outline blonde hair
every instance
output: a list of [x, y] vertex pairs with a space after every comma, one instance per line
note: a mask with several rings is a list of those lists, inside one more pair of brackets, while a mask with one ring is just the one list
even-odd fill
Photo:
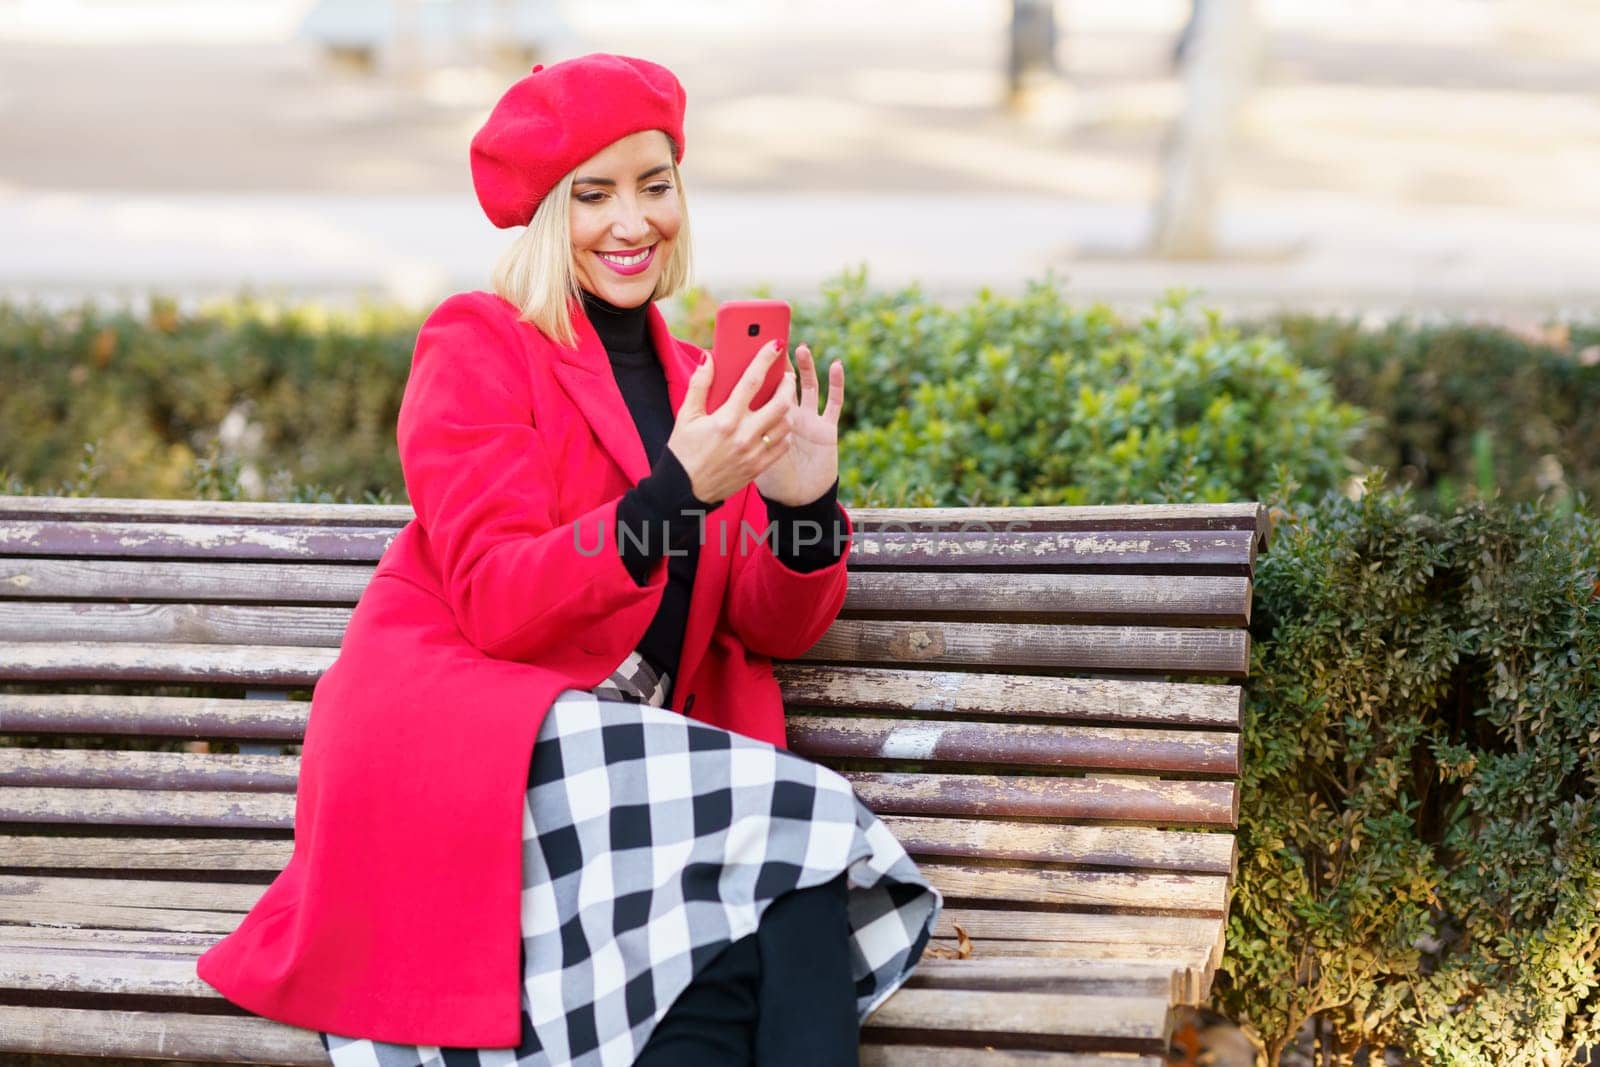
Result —
[[[540, 203], [528, 225], [497, 262], [491, 278], [496, 294], [519, 308], [521, 320], [532, 323], [547, 336], [568, 347], [576, 347], [577, 339], [572, 320], [572, 304], [580, 298], [580, 289], [573, 266], [570, 216], [575, 170], [562, 178]], [[681, 224], [650, 300], [657, 300], [670, 296], [688, 283], [692, 270], [689, 215], [680, 172], [675, 161], [677, 149], [668, 137], [674, 159], [671, 172], [680, 207]]]

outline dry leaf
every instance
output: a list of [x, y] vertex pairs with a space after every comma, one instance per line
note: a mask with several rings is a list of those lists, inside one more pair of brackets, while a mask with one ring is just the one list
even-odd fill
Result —
[[964, 929], [958, 923], [955, 927], [957, 938], [957, 943], [954, 947], [930, 944], [924, 950], [923, 958], [944, 959], [967, 959], [973, 955], [973, 943]]

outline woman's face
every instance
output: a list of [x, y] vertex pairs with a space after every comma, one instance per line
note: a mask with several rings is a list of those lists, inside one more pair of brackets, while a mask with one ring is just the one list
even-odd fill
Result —
[[681, 224], [682, 208], [673, 173], [671, 143], [663, 131], [651, 130], [632, 134], [616, 141], [576, 168], [570, 207], [570, 227], [574, 267], [580, 287], [617, 307], [636, 307], [651, 299]]

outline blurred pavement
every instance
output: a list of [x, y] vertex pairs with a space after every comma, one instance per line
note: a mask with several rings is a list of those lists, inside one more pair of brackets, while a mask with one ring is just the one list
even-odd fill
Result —
[[[1051, 270], [1079, 295], [1137, 305], [1178, 284], [1231, 308], [1301, 307], [1529, 314], [1594, 310], [1600, 286], [1600, 4], [1426, 0], [1404, 7], [1356, 1], [1331, 14], [1307, 0], [1263, 1], [1269, 50], [1232, 157], [1218, 258], [1174, 263], [1145, 256], [1163, 135], [1183, 99], [1168, 59], [1184, 3], [1062, 1], [1064, 80], [1039, 88], [1019, 115], [1000, 106], [1005, 4], [997, 0], [921, 0], [913, 24], [891, 0], [686, 0], [674, 5], [572, 2], [553, 5], [564, 26], [548, 58], [599, 48], [647, 55], [673, 66], [690, 91], [686, 184], [694, 218], [699, 281], [721, 296], [766, 283], [780, 294], [805, 294], [843, 268], [866, 263], [877, 286], [917, 281], [941, 296], [1020, 285]], [[508, 237], [478, 214], [466, 172], [466, 140], [515, 74], [446, 61], [423, 78], [337, 70], [294, 34], [305, 0], [128, 0], [111, 9], [88, 0], [0, 0], [0, 293], [59, 301], [159, 291], [192, 299], [240, 290], [338, 300], [372, 295], [425, 304], [454, 289], [481, 287]]]

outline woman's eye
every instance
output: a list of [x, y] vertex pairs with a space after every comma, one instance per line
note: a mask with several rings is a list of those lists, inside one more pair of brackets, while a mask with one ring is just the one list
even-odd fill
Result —
[[664, 182], [653, 184], [646, 189], [647, 193], [654, 196], [660, 196], [670, 191], [671, 187], [670, 183]]
[[579, 194], [577, 198], [581, 203], [592, 204], [601, 202], [604, 199], [605, 193], [597, 191], [592, 191]]

